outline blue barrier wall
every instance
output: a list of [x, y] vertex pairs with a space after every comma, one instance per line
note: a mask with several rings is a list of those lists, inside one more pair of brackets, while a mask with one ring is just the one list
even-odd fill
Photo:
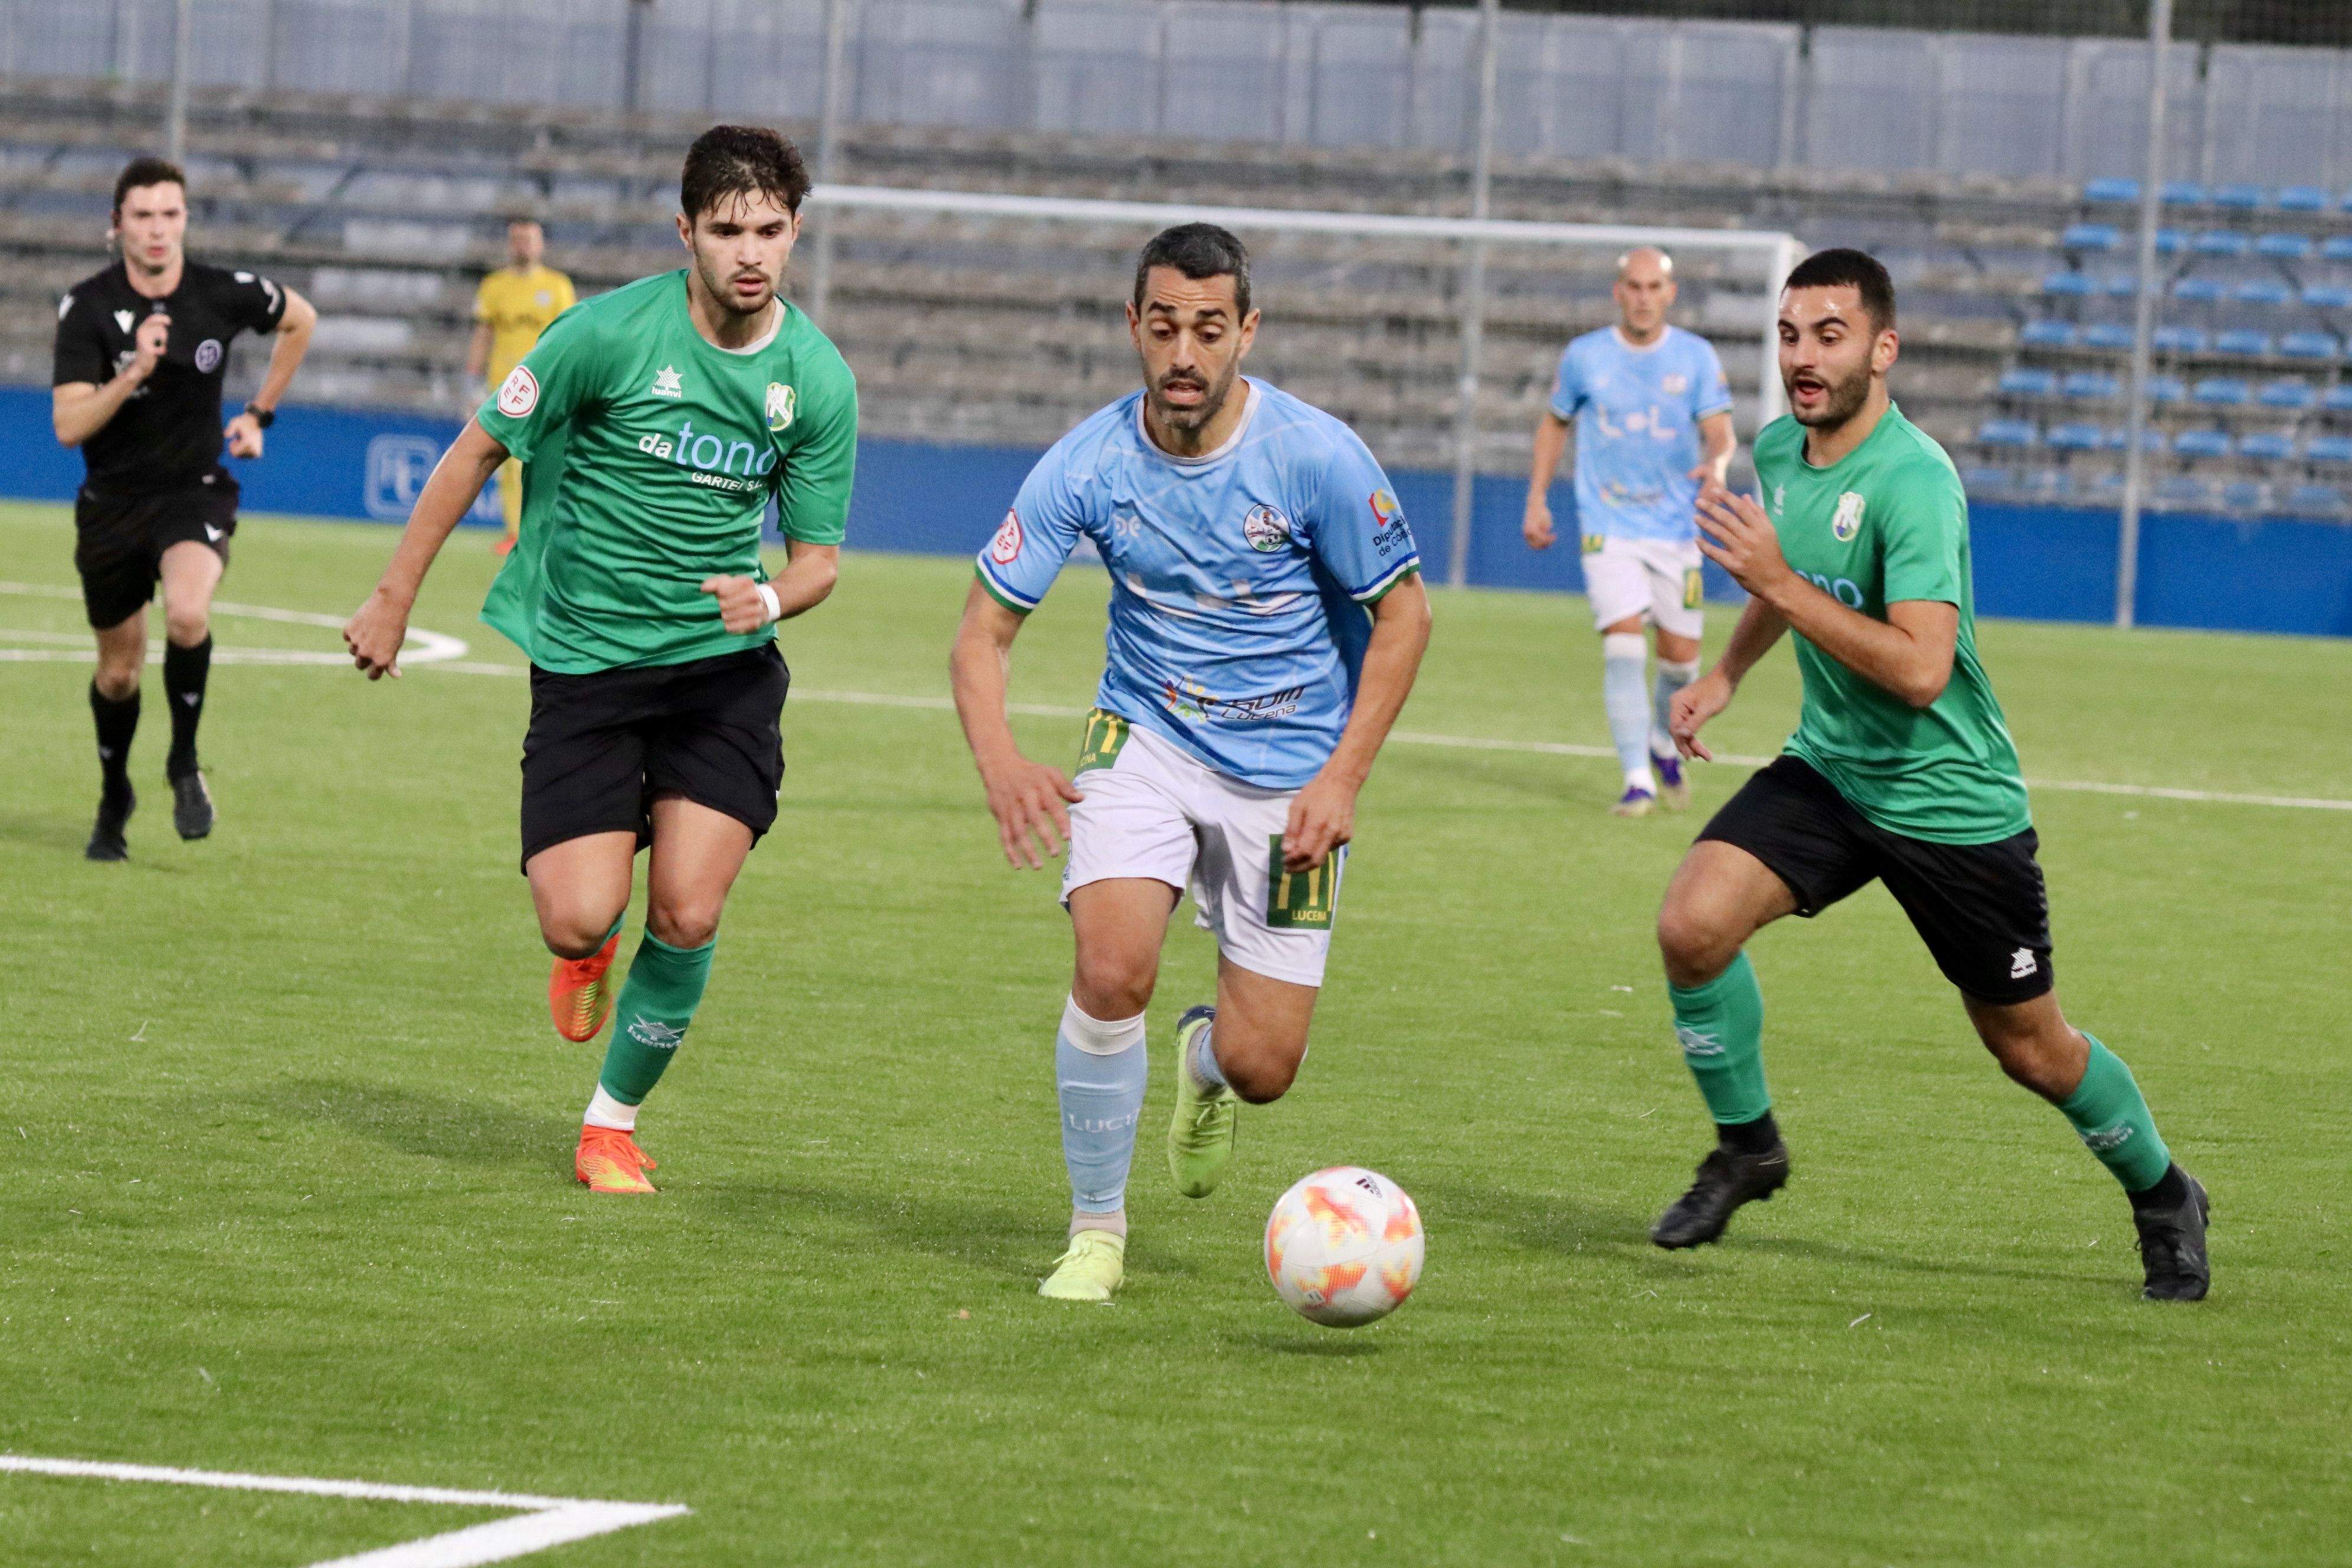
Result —
[[[2338, 636], [2352, 635], [2352, 526], [2288, 520], [2246, 521], [2166, 514], [2145, 519], [2136, 616], [2141, 625]], [[395, 413], [288, 407], [269, 433], [266, 459], [234, 463], [247, 510], [401, 521], [458, 422]], [[990, 535], [1036, 455], [1029, 450], [864, 440], [849, 537], [854, 548], [955, 555], [976, 550]], [[1977, 503], [1970, 513], [1979, 612], [1990, 616], [2102, 622], [2112, 616], [2117, 558], [2116, 521], [2109, 512]], [[1571, 500], [1564, 485], [1553, 498], [1560, 544], [1538, 554], [1519, 539], [1522, 481], [1488, 476], [1475, 486], [1469, 575], [1480, 586], [1572, 592], [1581, 589]], [[81, 479], [80, 457], [55, 445], [46, 389], [0, 387], [0, 496], [68, 501]], [[1392, 478], [1433, 574], [1441, 574], [1449, 546], [1450, 475], [1406, 471]], [[491, 525], [499, 517], [494, 494], [486, 492], [468, 521]], [[1736, 600], [1738, 591], [1710, 565], [1709, 598]]]

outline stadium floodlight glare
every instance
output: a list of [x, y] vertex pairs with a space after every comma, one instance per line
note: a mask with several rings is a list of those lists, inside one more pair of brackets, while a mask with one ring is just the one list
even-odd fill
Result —
[[[1541, 247], [1619, 251], [1647, 244], [1685, 258], [1696, 253], [1724, 257], [1755, 279], [1759, 426], [1786, 410], [1777, 368], [1777, 298], [1780, 283], [1804, 253], [1801, 244], [1788, 233], [1744, 229], [1589, 224], [1095, 199], [866, 185], [820, 185], [808, 199], [818, 209], [1091, 226], [1133, 226], [1139, 240], [1157, 229], [1187, 222], [1214, 222], [1242, 236], [1312, 235], [1429, 241], [1499, 250]], [[1433, 425], [1449, 418], [1451, 407], [1431, 407]]]

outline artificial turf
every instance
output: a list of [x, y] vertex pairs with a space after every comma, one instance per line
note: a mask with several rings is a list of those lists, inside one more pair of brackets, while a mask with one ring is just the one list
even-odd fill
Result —
[[[515, 838], [522, 661], [472, 617], [494, 563], [480, 534], [452, 543], [415, 619], [474, 645], [459, 663], [373, 686], [328, 664], [222, 662], [203, 734], [221, 826], [195, 846], [171, 835], [160, 684], [151, 679], [128, 866], [81, 860], [95, 791], [81, 620], [73, 584], [62, 509], [0, 509], [1, 910], [7, 1026], [0, 1145], [0, 1449], [16, 1453], [691, 1505], [693, 1514], [527, 1558], [532, 1563], [853, 1563], [2284, 1564], [2340, 1561], [2352, 1536], [2352, 1325], [2344, 1310], [2352, 1086], [2345, 1072], [2352, 810], [2037, 789], [2062, 999], [2134, 1067], [2173, 1149], [2213, 1190], [2214, 1296], [2195, 1307], [2144, 1304], [2125, 1202], [2056, 1113], [2000, 1078], [1893, 903], [1877, 889], [1754, 943], [1768, 1006], [1766, 1058], [1796, 1173], [1715, 1248], [1667, 1256], [1643, 1237], [1705, 1146], [1705, 1119], [1671, 1038], [1650, 921], [1696, 816], [1612, 820], [1613, 763], [1528, 748], [1605, 742], [1590, 623], [1577, 600], [1449, 590], [1405, 731], [1503, 744], [1392, 743], [1367, 791], [1311, 1058], [1287, 1100], [1244, 1115], [1234, 1171], [1211, 1200], [1177, 1198], [1161, 1161], [1171, 1020], [1211, 984], [1210, 942], [1180, 921], [1163, 969], [1125, 1290], [1110, 1309], [1040, 1302], [1066, 1212], [1050, 1063], [1070, 949], [1051, 878], [1006, 868], [943, 695], [945, 652], [970, 574], [961, 563], [852, 553], [834, 599], [782, 631], [794, 678], [781, 819], [736, 888], [700, 1019], [640, 1124], [662, 1196], [597, 1200], [570, 1180], [572, 1140], [600, 1052], [555, 1038]], [[2035, 779], [2352, 800], [2352, 644], [1988, 623], [1983, 654]], [[304, 1564], [484, 1515], [0, 1474], [0, 1561]], [[1349, 1334], [1293, 1318], [1262, 1277], [1258, 1230], [1273, 1197], [1305, 1171], [1343, 1161], [1375, 1166], [1414, 1194], [1430, 1230], [1423, 1288], [1391, 1320]], [[225, 602], [341, 617], [363, 597], [393, 542], [383, 528], [253, 520], [238, 533]], [[1074, 567], [1015, 648], [1016, 725], [1032, 755], [1068, 765], [1100, 656], [1101, 579]], [[1796, 677], [1783, 650], [1709, 732], [1722, 750], [1769, 754], [1793, 720]], [[331, 628], [223, 612], [222, 648], [334, 651]], [[1697, 771], [1700, 812], [1745, 776], [1727, 764]]]

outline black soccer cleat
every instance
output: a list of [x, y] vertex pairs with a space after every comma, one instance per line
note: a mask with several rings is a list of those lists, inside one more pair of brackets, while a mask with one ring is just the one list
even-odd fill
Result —
[[128, 859], [125, 828], [136, 804], [135, 794], [127, 785], [118, 795], [110, 790], [103, 794], [92, 833], [85, 848], [86, 858], [97, 862], [121, 862]]
[[2206, 1237], [2210, 1202], [2200, 1182], [2181, 1171], [2188, 1190], [2186, 1198], [2176, 1206], [2146, 1208], [2135, 1204], [2133, 1214], [2145, 1270], [2144, 1298], [2152, 1300], [2199, 1300], [2208, 1295], [2210, 1273]]
[[1785, 1142], [1777, 1142], [1769, 1151], [1748, 1155], [1719, 1143], [1698, 1165], [1693, 1185], [1655, 1222], [1650, 1238], [1662, 1248], [1683, 1249], [1714, 1242], [1720, 1237], [1735, 1210], [1750, 1202], [1767, 1200], [1785, 1184], [1790, 1173], [1790, 1157]]
[[207, 837], [215, 826], [215, 811], [202, 771], [192, 771], [171, 781], [173, 793], [173, 824], [183, 840], [194, 841]]

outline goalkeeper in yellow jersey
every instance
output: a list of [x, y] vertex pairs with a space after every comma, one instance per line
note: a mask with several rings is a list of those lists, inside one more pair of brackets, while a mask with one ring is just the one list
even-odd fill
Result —
[[[509, 264], [488, 274], [479, 285], [474, 308], [475, 327], [467, 351], [467, 375], [498, 386], [535, 346], [541, 332], [577, 300], [570, 278], [542, 264], [545, 239], [540, 223], [527, 216], [517, 216], [508, 223]], [[499, 470], [498, 480], [506, 533], [496, 552], [504, 556], [516, 542], [522, 511], [521, 464], [510, 458]]]

